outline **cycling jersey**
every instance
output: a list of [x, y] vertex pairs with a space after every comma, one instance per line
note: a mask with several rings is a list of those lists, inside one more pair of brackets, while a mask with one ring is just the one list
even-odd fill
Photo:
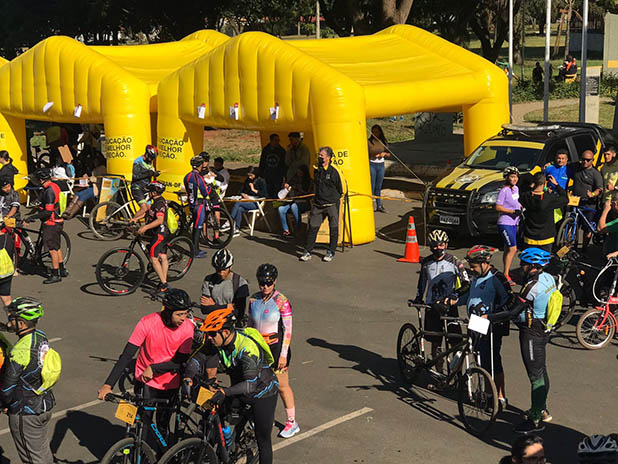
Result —
[[63, 224], [64, 221], [61, 216], [59, 204], [60, 192], [60, 188], [54, 182], [48, 182], [40, 197], [42, 210], [29, 217], [30, 220], [37, 219], [41, 219], [46, 226], [53, 226], [59, 224]]
[[213, 305], [201, 305], [202, 314], [208, 314], [217, 309], [225, 308], [229, 303], [234, 306], [235, 315], [238, 321], [242, 321], [245, 317], [246, 305], [246, 300], [249, 295], [249, 290], [248, 283], [243, 277], [233, 272], [231, 278], [225, 280], [217, 273], [212, 273], [205, 277], [202, 287], [202, 296], [212, 298], [215, 304]]
[[131, 188], [144, 190], [151, 181], [154, 176], [156, 172], [152, 164], [145, 161], [143, 156], [139, 156], [133, 163], [132, 172], [132, 183]]
[[0, 215], [5, 218], [9, 213], [12, 208], [17, 207], [17, 212], [13, 217], [19, 220], [20, 214], [20, 199], [19, 195], [16, 191], [12, 190], [9, 193], [5, 194], [0, 193]]
[[508, 302], [511, 292], [510, 285], [502, 273], [492, 267], [486, 275], [472, 278], [469, 289], [466, 293], [461, 296], [459, 301], [466, 303], [469, 315], [473, 309], [474, 310], [485, 314], [493, 311]]
[[167, 214], [168, 208], [166, 200], [162, 197], [157, 197], [159, 198], [154, 199], [152, 203], [146, 213], [146, 222], [149, 224], [153, 222], [158, 218], [163, 217], [163, 221], [161, 225], [155, 229], [151, 229], [152, 232], [158, 233], [166, 235], [169, 234], [169, 229], [167, 223]]
[[462, 263], [452, 255], [445, 253], [444, 257], [437, 261], [432, 255], [422, 260], [420, 278], [419, 276], [416, 300], [422, 300], [427, 290], [427, 294], [424, 300], [426, 304], [431, 304], [435, 302], [440, 301], [456, 293], [456, 290], [465, 291], [469, 281], [468, 275]]
[[256, 328], [262, 335], [269, 345], [281, 344], [280, 356], [286, 359], [292, 335], [292, 312], [289, 300], [282, 294], [275, 290], [272, 295], [268, 300], [264, 300], [263, 295], [260, 291], [252, 296], [251, 295], [249, 307], [249, 325]]
[[43, 383], [41, 373], [42, 360], [49, 349], [49, 343], [45, 333], [39, 330], [35, 330], [20, 338], [10, 351], [10, 357], [3, 367], [0, 394], [0, 399], [3, 406], [9, 409], [9, 414], [32, 415], [38, 415], [51, 410], [55, 404], [55, 399], [51, 389], [46, 391], [39, 395], [35, 393], [36, 389], [40, 388]]
[[[545, 272], [539, 272], [530, 278], [530, 280], [523, 286], [521, 293], [522, 298], [523, 298], [532, 304], [532, 315], [533, 319], [539, 319], [543, 320], [546, 318], [547, 308], [550, 296], [557, 287], [553, 276]], [[518, 322], [522, 323], [526, 322], [526, 312], [524, 311], [518, 316]]]
[[212, 187], [206, 183], [202, 175], [198, 171], [193, 170], [184, 177], [184, 184], [188, 197], [188, 202], [191, 208], [194, 208], [212, 193]]

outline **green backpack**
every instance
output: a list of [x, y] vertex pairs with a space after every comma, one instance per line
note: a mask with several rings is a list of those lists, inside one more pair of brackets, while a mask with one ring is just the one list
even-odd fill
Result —
[[167, 215], [167, 221], [166, 219], [168, 229], [169, 229], [170, 234], [174, 234], [177, 232], [178, 228], [178, 218], [174, 210], [168, 208]]
[[41, 371], [42, 385], [34, 391], [37, 395], [41, 395], [53, 387], [59, 379], [61, 373], [62, 365], [61, 359], [59, 353], [49, 346], [47, 350], [42, 352], [42, 366]]
[[561, 292], [556, 289], [551, 294], [549, 298], [546, 315], [546, 325], [547, 329], [552, 330], [560, 315], [562, 310], [563, 300], [563, 296]]

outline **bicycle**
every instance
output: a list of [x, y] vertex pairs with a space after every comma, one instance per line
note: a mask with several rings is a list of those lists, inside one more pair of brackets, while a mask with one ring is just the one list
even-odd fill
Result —
[[[190, 415], [182, 412], [182, 396], [181, 389], [179, 389], [178, 397], [170, 400], [166, 399], [145, 399], [140, 395], [134, 395], [126, 392], [121, 395], [110, 393], [106, 395], [105, 401], [120, 403], [115, 416], [126, 423], [126, 430], [125, 437], [112, 445], [101, 460], [101, 464], [114, 464], [118, 463], [129, 464], [154, 464], [158, 462], [157, 453], [146, 441], [147, 431], [152, 429], [159, 454], [163, 453], [170, 448], [171, 444], [184, 437], [188, 430], [196, 429], [187, 433], [192, 434], [197, 430], [197, 423], [191, 419]], [[158, 409], [166, 409], [172, 411], [175, 415], [174, 425], [167, 438], [163, 436], [153, 419]]]
[[[601, 269], [594, 282], [592, 288], [593, 296], [603, 305], [591, 309], [585, 312], [578, 321], [576, 327], [576, 333], [578, 341], [586, 348], [592, 350], [601, 349], [608, 345], [616, 333], [616, 329], [618, 325], [618, 297], [616, 294], [618, 279], [618, 258], [611, 258], [608, 262], [605, 267]], [[611, 282], [609, 286], [606, 283]]]
[[119, 239], [126, 231], [126, 227], [129, 223], [129, 221], [138, 211], [139, 207], [134, 199], [126, 179], [122, 176], [106, 176], [120, 178], [120, 187], [114, 196], [114, 200], [107, 201], [99, 203], [91, 210], [89, 221], [89, 226], [94, 235], [99, 239], [109, 241]]
[[[43, 225], [42, 221], [39, 230], [26, 228], [23, 221], [18, 221], [13, 229], [15, 233], [21, 241], [22, 245], [16, 254], [16, 262], [18, 266], [23, 271], [22, 267], [24, 262], [28, 261], [31, 266], [38, 267], [42, 270], [51, 268], [52, 262], [49, 250], [44, 246], [42, 231]], [[71, 242], [67, 233], [63, 230], [61, 233], [61, 248], [64, 264], [68, 264], [71, 254]], [[36, 240], [33, 244], [30, 234], [36, 236]]]
[[[213, 248], [218, 249], [223, 248], [231, 242], [233, 235], [232, 219], [228, 211], [222, 207], [215, 209], [210, 198], [204, 199], [206, 233], [202, 230], [200, 235], [201, 239], [200, 241]], [[172, 201], [168, 202], [168, 206], [177, 216], [179, 228], [179, 232], [185, 233], [192, 237], [195, 222], [192, 214], [189, 210], [189, 206], [187, 200], [187, 193], [183, 191], [174, 191], [178, 198], [179, 202]], [[215, 240], [215, 235], [218, 231], [218, 240]], [[220, 214], [218, 219], [215, 211]]]
[[[449, 333], [446, 325], [454, 323], [460, 325], [468, 321], [458, 317], [440, 316], [444, 324], [443, 332], [424, 331], [421, 312], [432, 306], [421, 304], [417, 304], [412, 300], [408, 300], [408, 307], [413, 307], [417, 310], [419, 330], [412, 323], [405, 323], [400, 329], [397, 340], [397, 358], [400, 371], [406, 381], [411, 385], [422, 371], [432, 374], [431, 369], [453, 355], [447, 365], [447, 374], [434, 374], [441, 388], [456, 384], [458, 391], [458, 409], [465, 428], [474, 435], [481, 435], [491, 428], [496, 419], [499, 410], [497, 389], [492, 377], [487, 371], [480, 366], [473, 345], [472, 334]], [[432, 359], [427, 359], [425, 348], [425, 335], [446, 337], [447, 349]], [[462, 340], [449, 347], [448, 338]]]
[[[173, 446], [161, 457], [159, 464], [188, 464], [217, 463], [230, 464], [234, 463], [253, 464], [257, 463], [259, 459], [259, 453], [251, 413], [251, 406], [241, 403], [241, 410], [236, 412], [231, 400], [227, 398], [221, 408], [206, 403], [200, 410], [202, 414], [201, 436], [196, 436], [182, 440]], [[223, 431], [223, 425], [225, 421], [234, 427], [230, 439], [230, 443], [226, 443]], [[227, 408], [227, 413], [221, 413]], [[223, 422], [220, 415], [224, 417]]]
[[575, 249], [581, 244], [579, 234], [580, 229], [584, 228], [583, 233], [586, 233], [586, 229], [592, 231], [592, 240], [594, 244], [599, 245], [603, 243], [605, 239], [605, 234], [597, 232], [597, 223], [594, 221], [590, 221], [585, 217], [584, 211], [596, 213], [596, 209], [582, 206], [569, 206], [569, 210], [558, 231], [555, 245], [557, 250], [565, 246]]
[[[139, 235], [135, 235], [128, 247], [110, 249], [103, 254], [97, 263], [95, 272], [98, 284], [107, 293], [114, 296], [127, 295], [135, 292], [145, 279], [146, 275], [152, 273], [153, 269], [149, 259], [149, 254], [147, 246]], [[176, 236], [170, 240], [167, 246], [168, 268], [168, 281], [172, 282], [181, 279], [189, 270], [193, 262], [194, 252], [192, 241], [183, 236]], [[142, 251], [148, 265], [144, 264], [144, 259], [137, 253], [136, 248]]]

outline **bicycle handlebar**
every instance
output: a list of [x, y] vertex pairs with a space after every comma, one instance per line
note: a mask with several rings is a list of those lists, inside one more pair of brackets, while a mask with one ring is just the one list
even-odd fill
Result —
[[133, 395], [127, 392], [120, 395], [112, 393], [109, 393], [106, 395], [104, 400], [108, 402], [116, 402], [125, 401], [139, 406], [155, 404], [169, 404], [171, 400], [167, 399], [145, 399], [138, 395]]
[[429, 308], [432, 306], [423, 303], [419, 303], [415, 302], [416, 301], [412, 299], [408, 299], [407, 304], [408, 302], [408, 307], [425, 308]]

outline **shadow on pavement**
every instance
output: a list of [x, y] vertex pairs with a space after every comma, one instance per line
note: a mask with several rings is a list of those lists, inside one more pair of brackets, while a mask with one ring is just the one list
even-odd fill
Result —
[[381, 239], [389, 242], [403, 244], [405, 243], [407, 232], [407, 228], [410, 215], [414, 216], [416, 231], [419, 245], [425, 243], [424, 234], [423, 219], [422, 208], [413, 208], [410, 212], [402, 216], [399, 216], [399, 220], [383, 227], [376, 231], [376, 236]]
[[[251, 236], [246, 236], [246, 239], [275, 249], [279, 251], [295, 257], [300, 256], [302, 247], [298, 237], [288, 240], [281, 238], [274, 238], [277, 236], [272, 236], [269, 238], [262, 236], [255, 235]], [[304, 243], [304, 236], [302, 239], [302, 243]]]
[[[414, 385], [406, 385], [400, 377], [397, 359], [386, 358], [376, 353], [354, 345], [339, 344], [331, 343], [319, 338], [308, 338], [306, 342], [313, 346], [332, 350], [342, 359], [356, 363], [351, 369], [369, 375], [381, 383], [372, 385], [350, 385], [346, 387], [363, 391], [372, 389], [395, 393], [402, 402], [433, 419], [447, 423], [462, 430], [466, 430], [459, 418], [444, 412], [434, 406], [438, 399], [444, 399], [457, 403], [457, 390], [452, 387], [440, 392], [434, 392], [427, 389], [429, 379], [427, 375], [422, 375]], [[538, 434], [544, 439], [546, 452], [553, 463], [575, 462], [577, 445], [586, 435], [553, 422], [546, 424], [546, 429]], [[485, 435], [476, 438], [494, 447], [508, 452], [517, 436], [512, 427], [523, 420], [523, 410], [510, 405], [505, 410], [499, 413], [495, 423]], [[335, 369], [344, 367], [330, 366]]]
[[[50, 445], [53, 453], [56, 453], [65, 438], [69, 429], [79, 441], [79, 445], [88, 449], [90, 453], [97, 458], [95, 462], [99, 462], [111, 445], [122, 438], [125, 433], [125, 427], [113, 424], [106, 419], [80, 411], [68, 411], [66, 417], [59, 420], [56, 424]], [[84, 461], [64, 461], [57, 458], [58, 462], [75, 463], [79, 463]]]
[[[98, 296], [104, 296], [111, 297], [114, 295], [111, 295], [102, 290], [97, 282], [93, 282], [95, 283], [90, 283], [82, 285], [79, 289], [84, 293], [91, 295]], [[96, 291], [90, 290], [92, 289], [90, 288], [94, 288], [99, 291]]]

